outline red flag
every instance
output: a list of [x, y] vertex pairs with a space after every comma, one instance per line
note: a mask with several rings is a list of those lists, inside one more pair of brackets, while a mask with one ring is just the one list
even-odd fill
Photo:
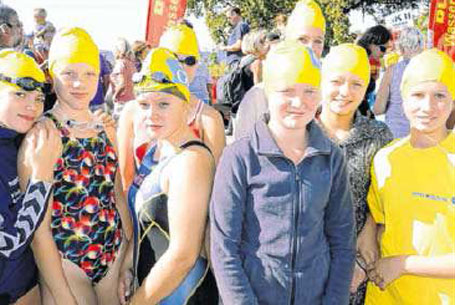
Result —
[[180, 19], [184, 16], [186, 8], [186, 0], [149, 0], [149, 6], [147, 24], [146, 35], [146, 39], [149, 44], [153, 47], [158, 46], [160, 37], [165, 30], [168, 26], [176, 23]]
[[455, 0], [432, 0], [430, 5], [430, 9], [429, 28], [430, 32], [433, 36], [432, 42], [433, 46], [447, 53], [455, 62]]

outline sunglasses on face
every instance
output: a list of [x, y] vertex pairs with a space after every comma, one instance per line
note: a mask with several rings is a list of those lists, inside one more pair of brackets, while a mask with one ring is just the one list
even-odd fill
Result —
[[178, 57], [177, 57], [179, 62], [184, 64], [188, 66], [194, 66], [197, 62], [197, 60], [195, 56], [188, 56], [184, 58], [183, 59]]
[[388, 48], [384, 45], [378, 45], [379, 48], [381, 52], [385, 53], [387, 49]]
[[51, 88], [50, 84], [38, 82], [32, 78], [31, 77], [17, 78], [14, 79], [10, 77], [0, 74], [0, 81], [4, 81], [8, 83], [16, 85], [22, 89], [26, 91], [30, 91], [39, 90], [44, 93], [49, 93]]

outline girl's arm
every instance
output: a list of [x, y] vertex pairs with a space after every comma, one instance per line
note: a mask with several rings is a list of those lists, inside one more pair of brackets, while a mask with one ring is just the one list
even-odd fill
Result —
[[455, 279], [455, 253], [445, 255], [430, 257], [414, 255], [403, 255], [387, 257], [380, 259], [377, 263], [374, 270], [370, 272], [369, 276], [379, 288], [385, 289], [390, 283], [404, 275], [411, 275], [435, 278], [446, 278]]
[[119, 300], [122, 305], [127, 304], [128, 300], [131, 295], [132, 284], [134, 280], [132, 271], [134, 258], [133, 259], [134, 251], [134, 241], [129, 241], [120, 269], [119, 275], [118, 294]]
[[391, 67], [390, 67], [386, 70], [382, 79], [377, 93], [375, 102], [373, 107], [373, 111], [375, 115], [380, 115], [384, 113], [385, 113], [387, 106], [388, 100], [390, 93], [390, 85], [392, 74], [392, 70], [393, 66]]
[[[35, 233], [34, 239], [31, 244], [35, 259], [41, 274], [46, 284], [49, 288], [57, 304], [70, 305], [77, 304], [75, 298], [70, 289], [62, 267], [61, 258], [53, 238], [50, 226], [51, 222], [52, 204], [49, 204], [44, 218], [42, 223]], [[33, 147], [33, 141], [28, 140], [38, 128], [39, 131], [45, 125], [51, 141], [45, 144], [54, 151], [51, 155], [61, 156], [61, 141], [57, 131], [49, 120], [44, 123], [40, 123], [24, 140], [19, 152], [18, 171], [22, 190], [26, 188], [25, 187], [34, 175], [34, 169], [33, 162], [39, 161], [39, 163], [46, 164], [51, 175], [53, 181], [53, 168], [56, 158], [48, 162], [49, 160], [44, 157], [38, 160], [29, 155]], [[48, 200], [52, 202], [52, 195]]]
[[118, 171], [115, 178], [115, 184], [114, 186], [116, 202], [116, 206], [119, 212], [122, 223], [123, 230], [126, 238], [129, 242], [131, 240], [132, 232], [133, 232], [132, 223], [127, 204], [125, 193], [123, 191], [121, 177]]
[[226, 148], [221, 157], [216, 173], [210, 206], [210, 238], [211, 260], [220, 296], [224, 304], [228, 305], [232, 304], [239, 305], [258, 305], [257, 296], [253, 290], [249, 279], [245, 271], [240, 252], [242, 242], [248, 194], [248, 176], [244, 158], [246, 159], [251, 157], [237, 152], [235, 145]]
[[135, 135], [134, 134], [133, 121], [134, 111], [136, 108], [134, 107], [135, 101], [131, 101], [133, 102], [127, 103], [120, 116], [119, 120], [119, 124], [117, 132], [118, 145], [118, 149], [119, 167], [123, 193], [126, 195], [131, 184], [134, 178], [135, 171], [134, 158], [134, 149], [133, 144]]
[[217, 164], [223, 150], [226, 144], [226, 141], [224, 129], [224, 124], [221, 115], [213, 108], [209, 106], [204, 105], [204, 109], [205, 108], [201, 117], [202, 129], [203, 129], [202, 138], [203, 142], [210, 148]]
[[377, 260], [379, 256], [378, 245], [378, 238], [377, 240], [378, 229], [376, 224], [373, 218], [369, 212], [364, 226], [358, 236], [357, 241], [357, 250], [365, 261], [366, 264], [369, 265], [374, 264]]
[[30, 182], [26, 182], [18, 180], [14, 182], [17, 186], [21, 185], [22, 194], [11, 194], [10, 186], [0, 183], [0, 192], [11, 197], [18, 196], [21, 204], [14, 222], [5, 222], [1, 219], [0, 234], [0, 243], [2, 246], [0, 250], [0, 256], [12, 259], [18, 259], [30, 244], [35, 232], [40, 225], [46, 212], [52, 188], [53, 175], [52, 166], [57, 159], [58, 145], [55, 140], [58, 135], [51, 132], [44, 126], [38, 126], [27, 137], [24, 141], [27, 145], [27, 153], [28, 159], [26, 160], [23, 153], [19, 153], [18, 160], [19, 166], [27, 161], [30, 165]]

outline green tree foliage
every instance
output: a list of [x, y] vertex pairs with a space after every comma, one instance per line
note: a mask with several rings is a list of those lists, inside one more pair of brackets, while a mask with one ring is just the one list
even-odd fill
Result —
[[350, 25], [348, 15], [345, 11], [346, 6], [347, 7], [349, 0], [321, 0], [321, 7], [323, 11], [326, 18], [326, 46], [335, 45], [346, 42], [352, 42], [352, 38], [349, 34], [349, 27]]
[[[225, 43], [230, 29], [224, 14], [224, 9], [230, 6], [235, 6], [240, 8], [244, 17], [249, 23], [252, 28], [259, 28], [272, 29], [274, 26], [273, 19], [277, 14], [282, 13], [288, 15], [294, 7], [297, 0], [191, 0], [187, 0], [187, 6], [189, 10], [197, 15], [204, 15], [213, 39], [219, 43]], [[326, 42], [326, 46], [352, 41], [352, 37], [349, 34], [349, 25], [348, 14], [351, 9], [361, 9], [374, 15], [378, 21], [381, 21], [387, 12], [414, 6], [423, 0], [320, 0], [316, 0], [320, 4], [326, 18], [327, 25]]]
[[427, 37], [428, 32], [429, 14], [429, 9], [424, 11], [414, 20], [414, 22], [415, 26], [421, 31], [425, 38], [426, 37]]

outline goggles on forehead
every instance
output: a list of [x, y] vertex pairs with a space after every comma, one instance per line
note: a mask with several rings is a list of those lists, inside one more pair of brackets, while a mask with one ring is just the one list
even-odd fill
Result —
[[0, 81], [4, 81], [15, 85], [26, 91], [30, 91], [39, 90], [44, 93], [47, 93], [51, 91], [51, 85], [47, 83], [41, 83], [30, 77], [16, 78], [12, 78], [4, 75], [0, 73]]
[[[177, 88], [177, 84], [171, 80], [161, 71], [157, 71], [150, 75], [146, 75], [139, 73], [135, 73], [133, 76], [133, 82], [136, 87], [135, 88], [136, 93], [138, 94], [146, 92], [155, 91], [165, 92], [176, 96], [186, 101], [187, 97]], [[146, 83], [151, 80], [156, 83], [163, 85], [168, 85], [161, 88], [157, 90], [148, 88], [146, 84], [144, 88], [140, 87], [142, 83]]]
[[154, 81], [155, 82], [162, 84], [175, 84], [162, 72], [158, 71], [151, 74], [152, 75], [147, 75], [139, 73], [134, 73], [132, 79], [134, 84], [139, 84], [148, 78]]

